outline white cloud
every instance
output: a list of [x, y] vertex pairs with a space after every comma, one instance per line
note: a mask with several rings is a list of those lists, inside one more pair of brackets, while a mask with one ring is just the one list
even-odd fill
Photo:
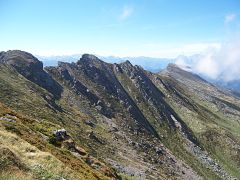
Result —
[[124, 6], [119, 17], [120, 20], [125, 20], [131, 16], [133, 12], [133, 8], [128, 6]]
[[233, 13], [231, 14], [226, 15], [224, 21], [225, 23], [229, 23], [233, 21], [234, 21], [235, 17], [236, 19], [236, 14]]
[[205, 75], [213, 79], [214, 79], [218, 78], [220, 72], [219, 68], [220, 69], [219, 65], [220, 65], [216, 60], [214, 57], [215, 56], [211, 53], [207, 53], [207, 54], [200, 58], [200, 60], [196, 62], [195, 66], [193, 68], [194, 72], [200, 73]]
[[240, 53], [239, 48], [240, 50], [240, 37], [226, 43], [222, 44], [220, 48], [218, 49], [213, 49], [204, 53], [200, 55], [196, 58], [196, 56], [193, 60], [191, 56], [185, 59], [181, 59], [175, 63], [182, 65], [182, 64], [191, 66], [194, 72], [207, 76], [213, 79], [215, 79], [222, 80], [226, 82], [234, 80], [239, 80], [240, 78]]

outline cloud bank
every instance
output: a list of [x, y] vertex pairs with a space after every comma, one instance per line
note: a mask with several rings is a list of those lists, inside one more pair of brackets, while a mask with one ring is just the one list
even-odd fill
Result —
[[222, 46], [218, 49], [213, 49], [209, 50], [206, 52], [196, 56], [188, 57], [181, 57], [177, 58], [176, 63], [176, 64], [186, 66], [191, 66], [192, 70], [196, 73], [206, 76], [212, 79], [218, 80], [222, 80], [226, 82], [229, 82], [235, 80], [240, 80], [240, 37], [232, 41], [221, 45]]

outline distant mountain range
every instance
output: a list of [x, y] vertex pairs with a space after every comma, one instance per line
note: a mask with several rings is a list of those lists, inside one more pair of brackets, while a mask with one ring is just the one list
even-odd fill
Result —
[[[154, 72], [158, 72], [162, 69], [166, 68], [169, 63], [173, 63], [177, 60], [175, 59], [165, 58], [161, 58], [143, 57], [144, 56], [136, 57], [126, 57], [122, 58], [114, 56], [99, 56], [100, 58], [106, 62], [111, 63], [120, 63], [125, 61], [128, 60], [134, 65], [139, 65], [150, 71]], [[58, 62], [58, 61], [67, 62], [75, 62], [80, 59], [80, 57], [83, 55], [79, 54], [73, 54], [75, 55], [61, 56], [36, 56], [39, 60], [43, 61], [44, 66], [56, 66]]]

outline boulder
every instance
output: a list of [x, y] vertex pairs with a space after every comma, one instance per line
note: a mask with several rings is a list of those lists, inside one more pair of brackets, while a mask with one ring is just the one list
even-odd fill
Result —
[[56, 140], [61, 141], [65, 140], [65, 138], [66, 140], [68, 136], [66, 130], [64, 129], [58, 129], [60, 130], [56, 130], [52, 133], [55, 135], [56, 139]]

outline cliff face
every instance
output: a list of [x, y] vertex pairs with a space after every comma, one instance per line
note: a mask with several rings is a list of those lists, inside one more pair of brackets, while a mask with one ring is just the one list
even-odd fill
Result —
[[[67, 63], [59, 62], [58, 66], [43, 68], [42, 63], [29, 53], [18, 51], [9, 51], [0, 53], [0, 102], [11, 109], [15, 113], [28, 117], [31, 121], [22, 120], [13, 122], [9, 121], [0, 121], [2, 127], [10, 133], [14, 133], [20, 138], [43, 151], [49, 152], [56, 158], [62, 162], [81, 179], [81, 174], [68, 163], [85, 164], [91, 169], [87, 170], [102, 179], [109, 177], [117, 179], [123, 177], [133, 176], [139, 179], [192, 179], [211, 178], [215, 179], [239, 177], [239, 129], [240, 101], [227, 92], [221, 91], [196, 75], [183, 70], [173, 64], [158, 74], [151, 73], [138, 66], [134, 66], [128, 61], [118, 64], [111, 64], [103, 62], [95, 56], [86, 54], [76, 63]], [[63, 128], [69, 136], [60, 140], [53, 132]], [[39, 146], [30, 138], [25, 138], [26, 131], [23, 127], [28, 128], [29, 136], [39, 134]], [[60, 150], [71, 154], [67, 163], [64, 159], [64, 155], [58, 152]], [[3, 112], [0, 118], [7, 118]], [[224, 153], [220, 152], [220, 147], [224, 149]], [[42, 143], [49, 148], [42, 148]], [[72, 158], [76, 158], [80, 161], [75, 162]], [[22, 133], [15, 132], [14, 128]], [[222, 137], [220, 141], [217, 137]]]
[[57, 97], [59, 97], [62, 91], [62, 87], [55, 81], [52, 78], [48, 73], [43, 70], [43, 63], [37, 59], [37, 58], [30, 54], [26, 52], [15, 50], [16, 51], [11, 51], [3, 52], [1, 56], [0, 57], [1, 61], [8, 65], [12, 66], [16, 71], [27, 79], [35, 83], [48, 91]]

